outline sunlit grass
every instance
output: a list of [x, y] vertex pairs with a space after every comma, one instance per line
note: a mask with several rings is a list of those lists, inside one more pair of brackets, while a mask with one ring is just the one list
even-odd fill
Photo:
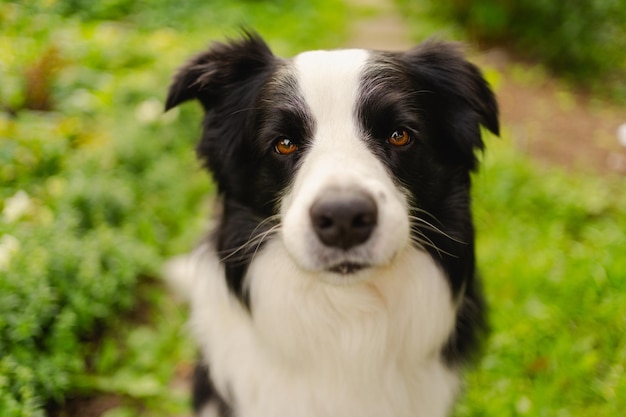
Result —
[[598, 177], [538, 167], [507, 143], [506, 134], [504, 140], [490, 140], [483, 171], [475, 176], [475, 215], [478, 231], [478, 258], [490, 307], [491, 336], [482, 363], [469, 375], [467, 397], [457, 412], [457, 416], [513, 416], [520, 415], [543, 416], [615, 416], [626, 408], [626, 379], [623, 374], [626, 363], [626, 261], [626, 251], [626, 181], [622, 178]]

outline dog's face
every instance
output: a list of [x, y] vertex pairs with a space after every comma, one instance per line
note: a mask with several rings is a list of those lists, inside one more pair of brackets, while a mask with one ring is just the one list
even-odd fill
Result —
[[324, 281], [343, 284], [367, 279], [379, 268], [384, 268], [408, 247], [416, 247], [431, 254], [444, 268], [454, 293], [464, 287], [473, 273], [473, 233], [469, 205], [470, 171], [476, 167], [475, 151], [483, 147], [479, 125], [498, 132], [497, 107], [493, 95], [477, 68], [463, 59], [454, 45], [428, 42], [406, 53], [387, 53], [359, 50], [319, 51], [303, 53], [288, 61], [274, 56], [260, 38], [252, 35], [240, 41], [216, 45], [187, 64], [178, 74], [168, 94], [167, 109], [189, 99], [199, 99], [205, 110], [204, 132], [198, 151], [213, 174], [223, 199], [224, 212], [217, 235], [217, 248], [223, 255], [229, 286], [241, 295], [246, 268], [257, 250], [269, 236], [282, 239], [285, 252], [296, 268], [316, 274]]
[[[387, 263], [408, 244], [410, 232], [406, 197], [399, 184], [394, 183], [394, 175], [383, 161], [389, 160], [392, 152], [402, 152], [401, 148], [410, 146], [409, 137], [403, 145], [393, 145], [396, 135], [401, 142], [404, 135], [409, 135], [407, 121], [394, 128], [395, 120], [389, 120], [379, 133], [372, 131], [359, 116], [365, 109], [361, 102], [367, 100], [362, 91], [361, 78], [369, 56], [365, 51], [354, 51], [310, 52], [297, 56], [288, 70], [296, 80], [298, 101], [312, 126], [310, 137], [295, 137], [292, 147], [303, 153], [296, 170], [290, 174], [293, 180], [280, 204], [281, 235], [289, 254], [300, 268], [321, 273], [320, 277], [334, 282], [345, 283], [368, 275], [361, 272]], [[279, 152], [284, 139], [279, 139]], [[289, 158], [289, 154], [280, 156]]]

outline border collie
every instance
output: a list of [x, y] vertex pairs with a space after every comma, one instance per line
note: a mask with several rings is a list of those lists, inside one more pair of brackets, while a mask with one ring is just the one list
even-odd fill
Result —
[[194, 376], [194, 406], [199, 416], [268, 417], [437, 417], [449, 415], [460, 388], [460, 371], [477, 347], [484, 324], [484, 305], [475, 273], [474, 232], [470, 208], [470, 174], [477, 166], [476, 152], [483, 149], [480, 126], [498, 134], [498, 112], [495, 97], [477, 67], [465, 60], [456, 44], [428, 41], [404, 53], [363, 50], [312, 51], [287, 59], [277, 58], [258, 35], [247, 32], [241, 39], [216, 44], [187, 63], [173, 79], [166, 105], [167, 110], [195, 98], [204, 108], [203, 135], [196, 150], [217, 183], [219, 208], [210, 238], [191, 254], [171, 262], [165, 274], [186, 292], [191, 302], [191, 328], [201, 348], [201, 359]]

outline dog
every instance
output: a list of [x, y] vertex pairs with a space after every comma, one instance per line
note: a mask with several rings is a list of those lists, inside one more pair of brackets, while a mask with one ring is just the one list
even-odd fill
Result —
[[190, 298], [192, 331], [202, 353], [194, 375], [193, 400], [197, 415], [205, 417], [439, 417], [448, 416], [462, 387], [460, 373], [478, 349], [485, 329], [485, 306], [475, 268], [474, 230], [470, 205], [471, 172], [478, 168], [477, 154], [484, 149], [481, 126], [498, 135], [498, 108], [494, 94], [478, 68], [465, 59], [458, 44], [429, 40], [406, 52], [387, 52], [356, 49], [304, 52], [291, 59], [277, 58], [258, 34], [246, 31], [239, 39], [214, 44], [184, 65], [175, 76], [166, 101], [167, 110], [189, 100], [198, 100], [205, 112], [197, 153], [211, 173], [217, 187], [216, 213], [212, 233], [193, 253], [170, 262], [165, 275]]

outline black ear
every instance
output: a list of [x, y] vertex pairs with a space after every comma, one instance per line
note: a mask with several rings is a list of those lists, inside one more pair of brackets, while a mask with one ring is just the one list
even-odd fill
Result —
[[207, 110], [219, 102], [222, 96], [229, 93], [229, 88], [240, 87], [248, 80], [267, 71], [274, 64], [274, 56], [265, 42], [257, 34], [245, 31], [242, 40], [213, 44], [210, 49], [197, 55], [180, 69], [170, 87], [166, 103], [166, 111], [188, 100], [198, 99]]
[[[240, 184], [245, 184], [245, 178], [251, 168], [248, 160], [251, 153], [247, 139], [251, 136], [252, 126], [254, 122], [253, 109], [258, 106], [259, 96], [264, 86], [278, 64], [278, 60], [258, 35], [246, 32], [241, 39], [224, 43], [216, 43], [208, 50], [193, 58], [179, 70], [170, 88], [166, 103], [166, 111], [188, 100], [197, 99], [203, 105], [205, 112], [202, 136], [196, 148], [197, 154], [211, 172], [220, 192], [226, 192], [245, 196]], [[228, 162], [241, 168], [235, 172], [227, 168]]]
[[436, 132], [445, 144], [455, 146], [471, 170], [476, 167], [475, 150], [484, 148], [479, 125], [482, 125], [494, 134], [499, 135], [498, 107], [494, 94], [478, 68], [463, 57], [460, 45], [446, 42], [428, 41], [407, 52], [404, 57], [414, 78], [421, 97], [428, 102], [429, 121], [436, 125]]

